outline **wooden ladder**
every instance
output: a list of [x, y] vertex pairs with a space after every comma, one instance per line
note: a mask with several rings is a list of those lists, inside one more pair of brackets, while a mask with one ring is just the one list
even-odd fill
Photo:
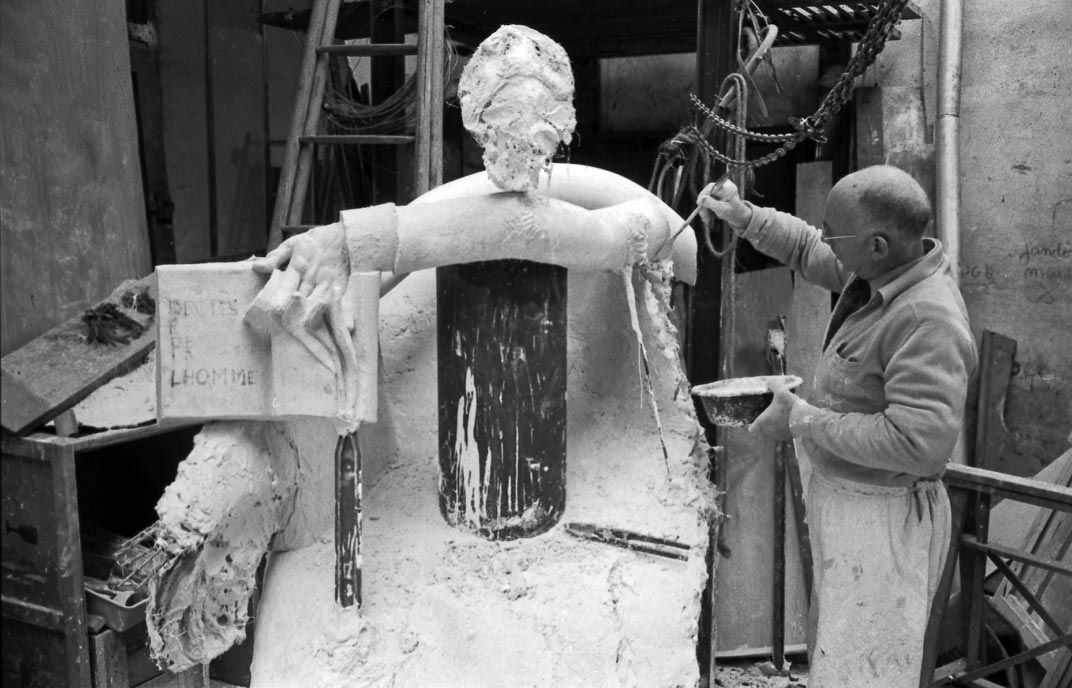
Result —
[[[442, 183], [442, 115], [443, 111], [445, 35], [444, 0], [419, 0], [417, 44], [371, 42], [376, 39], [371, 27], [375, 25], [377, 8], [383, 5], [376, 0], [369, 1], [371, 43], [363, 45], [335, 44], [335, 33], [341, 0], [314, 0], [312, 8], [293, 117], [287, 140], [283, 166], [269, 232], [268, 249], [274, 248], [287, 236], [312, 227], [301, 223], [314, 157], [314, 148], [318, 145], [366, 145], [399, 146], [415, 144], [414, 174], [414, 193], [419, 195]], [[408, 55], [417, 55], [417, 123], [413, 134], [395, 135], [369, 134], [334, 135], [320, 133], [325, 92], [329, 79], [330, 60], [337, 57], [362, 56], [372, 58], [394, 57], [400, 59]]]
[[[301, 70], [301, 77], [270, 229], [268, 249], [276, 248], [285, 236], [311, 228], [301, 223], [314, 157], [314, 147], [318, 145], [415, 145], [414, 194], [419, 195], [442, 183], [442, 128], [445, 40], [444, 0], [419, 0], [417, 45], [375, 42], [376, 11], [384, 6], [381, 0], [370, 0], [370, 43], [366, 45], [339, 45], [334, 42], [341, 0], [314, 0]], [[330, 62], [335, 57], [363, 56], [373, 58], [393, 57], [397, 59], [416, 54], [417, 58], [417, 125], [413, 135], [329, 135], [320, 133], [325, 91], [329, 80]], [[344, 608], [361, 606], [361, 460], [357, 432], [339, 437], [335, 452], [335, 596], [337, 604]]]

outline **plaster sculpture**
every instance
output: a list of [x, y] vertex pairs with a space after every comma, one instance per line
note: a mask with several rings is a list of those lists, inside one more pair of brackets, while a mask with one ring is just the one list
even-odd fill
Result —
[[284, 526], [292, 513], [298, 482], [297, 451], [284, 425], [275, 423], [222, 423], [208, 424], [196, 437], [194, 449], [180, 466], [177, 478], [166, 490], [156, 506], [160, 520], [155, 529], [156, 545], [167, 554], [167, 562], [150, 581], [150, 599], [147, 612], [152, 655], [168, 670], [181, 671], [214, 658], [242, 639], [248, 619], [248, 603], [256, 584], [256, 573], [272, 536]]
[[[440, 678], [448, 685], [493, 685], [525, 675], [524, 661], [504, 675], [502, 661], [486, 654], [466, 660], [466, 641], [521, 653], [527, 642], [565, 659], [561, 669], [549, 669], [541, 656], [530, 668], [536, 685], [595, 685], [612, 675], [620, 685], [684, 685], [698, 681], [693, 647], [706, 567], [703, 561], [713, 500], [705, 481], [707, 459], [687, 395], [669, 312], [670, 274], [691, 282], [695, 275], [695, 237], [690, 230], [667, 242], [682, 219], [639, 186], [597, 168], [547, 164], [559, 143], [570, 139], [572, 82], [564, 52], [541, 46], [539, 34], [523, 27], [503, 27], [477, 54], [507, 55], [510, 65], [495, 88], [495, 70], [478, 61], [464, 87], [466, 118], [484, 144], [488, 172], [447, 184], [407, 206], [388, 205], [343, 212], [339, 222], [290, 239], [256, 266], [289, 284], [285, 292], [262, 294], [261, 323], [280, 317], [284, 329], [306, 328], [299, 338], [308, 348], [344, 352], [350, 329], [381, 332], [385, 360], [432, 338], [423, 315], [429, 307], [427, 267], [499, 258], [524, 258], [577, 269], [582, 292], [571, 300], [571, 381], [584, 403], [570, 412], [570, 443], [584, 457], [599, 457], [611, 473], [595, 479], [591, 459], [574, 462], [569, 480], [577, 486], [576, 513], [615, 517], [623, 525], [670, 534], [696, 547], [688, 563], [675, 568], [616, 552], [594, 552], [553, 531], [533, 544], [527, 564], [482, 543], [462, 542], [434, 516], [434, 496], [417, 494], [435, 486], [416, 477], [426, 470], [430, 435], [427, 363], [396, 361], [386, 369], [387, 397], [405, 387], [406, 404], [388, 403], [364, 440], [391, 449], [373, 475], [383, 479], [370, 496], [370, 511], [382, 510], [365, 537], [373, 543], [370, 601], [359, 616], [331, 604], [330, 496], [330, 454], [314, 439], [266, 452], [249, 450], [249, 437], [261, 437], [260, 424], [208, 424], [202, 438], [236, 437], [222, 452], [261, 457], [279, 478], [251, 483], [216, 467], [217, 481], [194, 477], [198, 470], [183, 470], [158, 507], [162, 519], [193, 535], [178, 548], [184, 565], [164, 570], [156, 589], [179, 593], [155, 595], [149, 621], [160, 639], [153, 654], [173, 667], [207, 659], [243, 637], [242, 598], [225, 597], [203, 577], [220, 559], [219, 543], [242, 548], [241, 561], [259, 560], [274, 532], [276, 550], [294, 550], [274, 557], [262, 602], [254, 669], [254, 686], [385, 685]], [[565, 614], [586, 598], [598, 605], [584, 617], [557, 617], [542, 631], [507, 630], [496, 615], [541, 613], [493, 603], [485, 616], [476, 612], [487, 566], [507, 575], [507, 603], [561, 591]], [[379, 290], [390, 291], [406, 273], [417, 272], [381, 306], [381, 322], [353, 320], [342, 299], [353, 273], [390, 273]], [[258, 537], [211, 539], [212, 528], [191, 531], [184, 520], [167, 516], [176, 509], [202, 512], [201, 503], [231, 505], [227, 523], [248, 523]], [[637, 419], [637, 390], [671, 412], [660, 424], [663, 466], [652, 448], [651, 415]], [[619, 369], [630, 354], [644, 360], [651, 348], [662, 351], [643, 385]], [[323, 435], [324, 421], [288, 421], [282, 437]], [[199, 622], [223, 605], [232, 611], [229, 624]], [[634, 266], [640, 266], [643, 309], [633, 304]], [[398, 616], [415, 604], [411, 581], [422, 581], [426, 594], [418, 608]], [[538, 75], [525, 63], [537, 56], [549, 64], [548, 74]], [[206, 461], [196, 449], [190, 466], [228, 465], [228, 459]], [[453, 632], [476, 625], [448, 647], [441, 629]], [[593, 630], [591, 657], [578, 640]], [[285, 308], [297, 309], [301, 316], [282, 320]], [[461, 684], [441, 672], [448, 665]]]
[[501, 189], [509, 191], [529, 191], [536, 188], [540, 170], [546, 169], [559, 145], [569, 145], [576, 122], [573, 105], [574, 81], [568, 57], [562, 47], [542, 34], [523, 26], [511, 25], [502, 27], [481, 43], [463, 72], [458, 87], [464, 125], [483, 148], [483, 159], [489, 178]]

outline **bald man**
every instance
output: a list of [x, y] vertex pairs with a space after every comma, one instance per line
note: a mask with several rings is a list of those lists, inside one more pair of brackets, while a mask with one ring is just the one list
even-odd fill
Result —
[[919, 684], [924, 633], [932, 599], [948, 547], [951, 530], [949, 500], [940, 479], [960, 432], [968, 383], [978, 359], [963, 300], [940, 242], [924, 236], [932, 214], [926, 193], [910, 175], [892, 166], [871, 166], [842, 178], [828, 195], [822, 230], [793, 216], [742, 201], [731, 182], [697, 202], [729, 224], [736, 233], [815, 284], [841, 294], [831, 315], [809, 400], [776, 388], [774, 402], [750, 429], [775, 439], [798, 441], [814, 466], [806, 504], [814, 563], [809, 684], [813, 688], [915, 688]]

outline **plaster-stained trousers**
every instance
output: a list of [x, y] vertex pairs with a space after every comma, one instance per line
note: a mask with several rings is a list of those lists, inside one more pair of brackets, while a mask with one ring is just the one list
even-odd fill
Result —
[[922, 481], [911, 487], [878, 487], [830, 477], [813, 470], [809, 487], [807, 514], [813, 557], [814, 581], [809, 623], [813, 632], [808, 685], [814, 688], [918, 688], [925, 632], [931, 604], [946, 557], [951, 534], [951, 515], [947, 492], [940, 481]]

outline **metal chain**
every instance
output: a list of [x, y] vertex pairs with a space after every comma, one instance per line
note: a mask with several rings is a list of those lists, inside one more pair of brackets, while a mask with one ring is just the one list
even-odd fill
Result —
[[693, 105], [710, 121], [721, 128], [739, 136], [763, 142], [782, 142], [787, 141], [795, 137], [797, 133], [777, 134], [769, 134], [752, 131], [734, 124], [722, 118], [705, 105], [695, 94], [690, 94]]
[[790, 118], [790, 124], [797, 130], [791, 134], [779, 135], [760, 134], [735, 125], [720, 117], [693, 95], [693, 102], [713, 125], [737, 135], [768, 142], [783, 141], [783, 145], [771, 153], [754, 160], [735, 159], [725, 155], [713, 147], [694, 124], [689, 126], [690, 131], [708, 154], [727, 165], [757, 167], [767, 164], [783, 156], [806, 138], [823, 142], [822, 132], [829, 120], [838, 113], [851, 96], [852, 86], [855, 80], [864, 73], [882, 51], [891, 32], [899, 21], [903, 10], [909, 0], [884, 0], [871, 19], [855, 53], [839, 79], [827, 94], [814, 114], [804, 118]]
[[788, 153], [799, 141], [791, 140], [774, 151], [754, 160], [732, 158], [722, 153], [704, 138], [700, 130], [691, 124], [689, 128], [696, 141], [707, 153], [727, 166], [736, 166], [759, 167], [774, 161]]

